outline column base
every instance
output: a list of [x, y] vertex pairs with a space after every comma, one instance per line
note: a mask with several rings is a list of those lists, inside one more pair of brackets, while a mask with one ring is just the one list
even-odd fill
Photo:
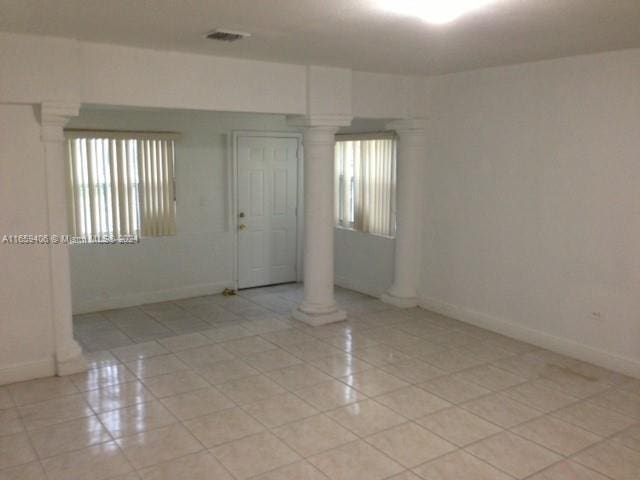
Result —
[[64, 376], [79, 373], [85, 372], [87, 369], [87, 363], [81, 351], [80, 353], [72, 357], [62, 360], [56, 359], [56, 376]]
[[310, 312], [302, 310], [300, 306], [291, 313], [294, 319], [314, 327], [346, 320], [347, 316], [345, 311], [338, 309], [327, 312]]
[[410, 297], [404, 297], [396, 296], [390, 292], [386, 292], [380, 296], [380, 300], [385, 303], [393, 305], [400, 308], [412, 308], [418, 306], [419, 302], [418, 298], [414, 296]]

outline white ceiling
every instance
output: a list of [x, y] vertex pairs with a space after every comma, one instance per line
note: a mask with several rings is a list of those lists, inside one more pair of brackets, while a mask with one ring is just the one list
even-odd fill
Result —
[[[367, 71], [409, 74], [434, 74], [611, 50], [640, 47], [640, 0], [499, 0], [448, 25], [429, 25], [420, 20], [392, 14], [377, 8], [377, 0], [0, 0], [0, 31], [52, 35], [98, 42], [290, 63], [330, 65]], [[229, 44], [203, 39], [201, 34], [218, 27], [251, 32], [252, 38]]]

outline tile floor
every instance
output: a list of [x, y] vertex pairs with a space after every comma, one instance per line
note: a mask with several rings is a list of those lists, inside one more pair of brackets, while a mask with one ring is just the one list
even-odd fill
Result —
[[75, 320], [76, 336], [86, 350], [91, 369], [86, 374], [38, 380], [0, 387], [0, 480], [161, 480], [165, 479], [346, 480], [509, 480], [640, 480], [640, 381], [419, 309], [399, 310], [363, 295], [338, 288], [336, 297], [349, 314], [348, 322], [313, 328], [290, 320], [287, 314], [303, 294], [298, 284], [246, 291], [235, 297], [210, 296], [78, 316]]

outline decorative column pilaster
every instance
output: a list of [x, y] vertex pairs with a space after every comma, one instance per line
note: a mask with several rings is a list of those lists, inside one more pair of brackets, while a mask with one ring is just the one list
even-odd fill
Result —
[[385, 302], [403, 308], [410, 308], [418, 305], [417, 285], [419, 258], [418, 247], [419, 227], [420, 223], [419, 214], [422, 204], [419, 188], [421, 164], [426, 160], [426, 144], [425, 139], [426, 121], [418, 119], [407, 119], [391, 122], [387, 128], [397, 131], [398, 139], [397, 176], [396, 224], [394, 281], [392, 287], [380, 298]]
[[304, 279], [304, 301], [293, 311], [293, 318], [313, 326], [346, 320], [346, 313], [338, 308], [334, 296], [334, 172], [335, 134], [339, 127], [351, 125], [351, 116], [309, 115], [311, 116], [289, 117], [289, 124], [302, 128], [304, 152]]
[[[44, 145], [48, 216], [48, 235], [68, 234], [67, 206], [67, 169], [63, 128], [70, 118], [78, 115], [80, 106], [76, 104], [58, 103], [41, 103], [41, 139]], [[74, 340], [73, 333], [69, 255], [69, 248], [65, 241], [57, 244], [49, 243], [52, 307], [52, 318], [55, 347], [55, 362], [56, 374], [60, 376], [80, 372], [86, 370], [86, 364], [80, 345]]]

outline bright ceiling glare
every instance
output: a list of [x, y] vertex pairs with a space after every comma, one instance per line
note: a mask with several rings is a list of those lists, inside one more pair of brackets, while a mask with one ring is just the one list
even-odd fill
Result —
[[380, 7], [385, 10], [399, 14], [417, 17], [429, 23], [438, 24], [445, 24], [451, 22], [464, 15], [494, 2], [496, 0], [378, 0]]

